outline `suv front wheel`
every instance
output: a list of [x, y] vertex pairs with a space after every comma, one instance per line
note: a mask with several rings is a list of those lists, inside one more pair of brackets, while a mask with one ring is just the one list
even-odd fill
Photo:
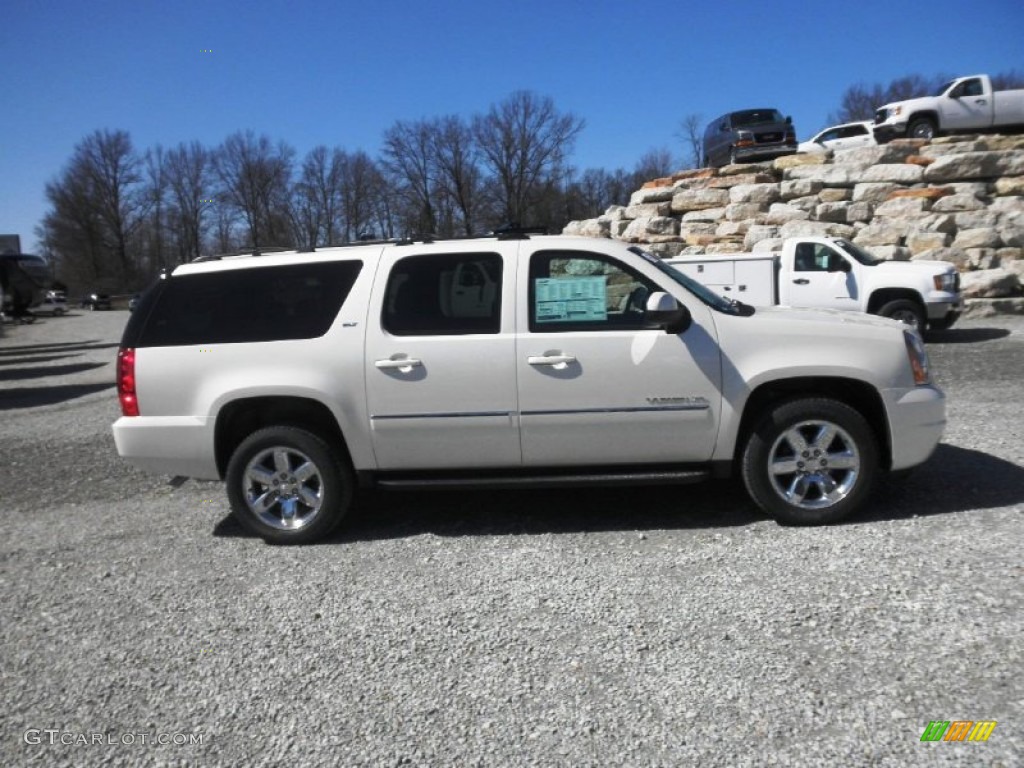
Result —
[[876, 438], [871, 428], [860, 413], [841, 402], [823, 398], [809, 398], [785, 402], [773, 408], [755, 428], [746, 445], [742, 459], [742, 475], [750, 495], [761, 508], [780, 522], [795, 524], [823, 524], [837, 521], [859, 506], [870, 493], [878, 475], [879, 455]]
[[242, 441], [232, 455], [226, 473], [227, 490], [233, 513], [244, 526], [270, 543], [308, 543], [326, 536], [342, 521], [352, 501], [352, 474], [323, 439], [309, 431], [294, 426], [275, 426], [258, 430]]

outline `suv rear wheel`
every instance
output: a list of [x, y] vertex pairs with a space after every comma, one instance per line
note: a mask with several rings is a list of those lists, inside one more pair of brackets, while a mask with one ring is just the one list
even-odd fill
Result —
[[226, 475], [228, 497], [235, 515], [243, 525], [270, 543], [308, 543], [327, 536], [341, 522], [351, 503], [353, 485], [351, 472], [322, 438], [306, 430], [291, 426], [276, 426], [257, 430], [241, 442], [230, 459]]
[[861, 414], [839, 401], [822, 398], [809, 398], [785, 402], [773, 408], [755, 428], [746, 445], [742, 459], [742, 475], [750, 495], [763, 510], [781, 522], [796, 524], [822, 524], [838, 521], [861, 504], [871, 491], [878, 475], [879, 454], [875, 435]]

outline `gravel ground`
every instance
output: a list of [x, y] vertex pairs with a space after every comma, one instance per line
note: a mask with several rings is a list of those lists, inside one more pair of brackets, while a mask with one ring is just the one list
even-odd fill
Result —
[[[865, 513], [843, 525], [814, 529], [780, 527], [759, 514], [734, 482], [685, 487], [590, 491], [362, 495], [349, 526], [328, 544], [303, 548], [273, 547], [247, 536], [230, 518], [221, 484], [190, 482], [176, 489], [130, 468], [117, 458], [109, 427], [116, 415], [113, 358], [126, 312], [78, 313], [12, 329], [0, 341], [0, 513], [6, 535], [0, 543], [0, 766], [41, 765], [807, 766], [1020, 765], [1024, 749], [1022, 685], [1024, 450], [1021, 379], [1024, 369], [1024, 318], [970, 320], [929, 344], [937, 377], [950, 396], [948, 435], [931, 461], [909, 478], [883, 486]], [[998, 720], [987, 743], [920, 743], [920, 735], [930, 720]]]

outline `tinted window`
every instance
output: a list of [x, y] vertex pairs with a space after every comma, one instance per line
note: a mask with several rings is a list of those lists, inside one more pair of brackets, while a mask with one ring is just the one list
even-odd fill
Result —
[[545, 251], [533, 255], [530, 265], [530, 331], [535, 332], [555, 332], [571, 330], [601, 330], [638, 329], [644, 325], [647, 297], [658, 289], [656, 285], [623, 264], [603, 255], [574, 252]]
[[409, 256], [396, 262], [388, 278], [381, 321], [383, 329], [394, 335], [406, 336], [498, 333], [500, 329], [501, 309], [502, 262], [500, 255], [485, 253]]
[[[362, 266], [359, 261], [337, 261], [244, 269], [198, 274], [173, 276], [164, 280], [159, 288], [148, 293], [137, 312], [144, 323], [135, 346], [168, 346], [252, 342], [315, 338], [323, 335], [331, 326]], [[131, 346], [130, 330], [126, 329], [126, 345]]]
[[769, 123], [781, 123], [786, 120], [779, 111], [772, 109], [756, 109], [754, 110], [748, 110], [732, 113], [731, 118], [731, 123], [734, 128]]

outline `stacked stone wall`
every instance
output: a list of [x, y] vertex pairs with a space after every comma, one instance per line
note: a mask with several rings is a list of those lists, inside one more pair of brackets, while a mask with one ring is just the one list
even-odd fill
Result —
[[613, 206], [597, 219], [570, 222], [564, 233], [609, 238], [643, 244], [662, 257], [777, 250], [788, 236], [844, 236], [883, 258], [897, 260], [940, 260], [954, 263], [961, 270], [965, 296], [972, 299], [1001, 299], [997, 302], [978, 302], [975, 311], [1024, 311], [1024, 136], [957, 136], [926, 141], [903, 138], [882, 146], [780, 157], [770, 162], [685, 171], [649, 182], [632, 194], [628, 206]]

